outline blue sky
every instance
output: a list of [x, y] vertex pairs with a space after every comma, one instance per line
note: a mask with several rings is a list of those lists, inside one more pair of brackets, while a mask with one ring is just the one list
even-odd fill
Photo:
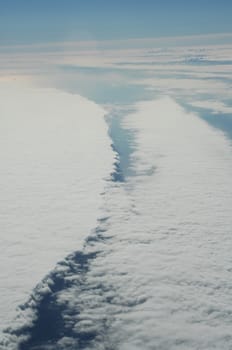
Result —
[[191, 35], [200, 34], [232, 32], [232, 0], [226, 0], [117, 0], [40, 0], [0, 0], [0, 43], [19, 43], [42, 42], [70, 40], [103, 40], [171, 36]]

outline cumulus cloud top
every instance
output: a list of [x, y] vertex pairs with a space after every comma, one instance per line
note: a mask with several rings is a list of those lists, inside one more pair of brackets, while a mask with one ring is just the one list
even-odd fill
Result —
[[36, 89], [20, 84], [0, 82], [0, 147], [1, 169], [0, 177], [1, 189], [1, 251], [0, 262], [1, 267], [0, 276], [1, 282], [0, 329], [12, 320], [16, 307], [26, 300], [31, 290], [55, 264], [74, 249], [82, 246], [84, 237], [95, 225], [101, 205], [101, 193], [104, 189], [106, 179], [110, 177], [114, 161], [114, 155], [111, 149], [106, 124], [104, 118], [105, 111], [94, 103], [80, 96], [66, 93], [53, 89]]
[[[111, 195], [111, 206], [114, 214], [110, 220], [106, 236], [112, 238], [105, 242], [102, 254], [92, 262], [88, 277], [90, 285], [103, 284], [105, 293], [103, 302], [98, 303], [99, 314], [112, 316], [109, 334], [114, 343], [113, 348], [126, 349], [227, 349], [232, 343], [229, 324], [231, 319], [230, 304], [231, 284], [230, 247], [232, 219], [230, 213], [231, 203], [231, 184], [232, 161], [230, 144], [223, 135], [214, 130], [196, 116], [188, 113], [170, 98], [138, 104], [138, 111], [126, 118], [124, 127], [131, 128], [137, 132], [136, 136], [137, 147], [133, 155], [136, 174], [131, 181], [132, 191], [119, 194]], [[91, 308], [86, 301], [83, 314], [91, 318]], [[101, 345], [96, 341], [92, 347], [101, 349]], [[156, 166], [153, 173], [148, 172], [151, 166]], [[123, 202], [120, 198], [122, 195], [128, 199]]]
[[[53, 334], [55, 341], [48, 343], [39, 339], [38, 349], [73, 349], [77, 347], [89, 349], [199, 349], [228, 349], [232, 344], [230, 328], [231, 315], [230, 304], [231, 287], [230, 279], [231, 267], [230, 248], [232, 219], [230, 213], [231, 205], [232, 165], [231, 146], [224, 136], [193, 114], [187, 112], [171, 98], [164, 98], [154, 101], [139, 103], [135, 112], [128, 114], [124, 120], [123, 127], [134, 131], [135, 139], [133, 154], [134, 176], [128, 178], [127, 183], [111, 183], [104, 195], [104, 205], [98, 228], [87, 239], [83, 251], [68, 257], [64, 262], [60, 263], [48, 279], [44, 281], [41, 293], [39, 288], [35, 294], [41, 299], [46, 291], [49, 296], [46, 306], [53, 305], [65, 324]], [[40, 310], [38, 300], [36, 306], [28, 306], [29, 310]], [[36, 344], [37, 339], [35, 334], [29, 346]], [[41, 322], [41, 314], [36, 322]]]
[[[12, 238], [3, 236], [7, 254], [11, 256], [9, 268], [13, 272], [17, 261], [22, 262], [17, 268], [19, 279], [15, 282], [2, 272], [2, 277], [9, 287], [18, 287], [26, 265], [29, 275], [33, 269], [25, 263], [31, 258], [35, 269], [37, 256], [41, 256], [40, 268], [25, 288], [20, 289], [20, 299], [15, 301], [15, 305], [27, 296], [26, 290], [30, 289], [55, 262], [62, 259], [50, 273], [39, 283], [7, 332], [3, 349], [8, 349], [24, 339], [25, 349], [87, 349], [157, 349], [161, 350], [180, 349], [229, 349], [232, 345], [230, 330], [231, 317], [230, 248], [231, 236], [232, 160], [230, 143], [221, 132], [212, 128], [191, 111], [195, 110], [204, 118], [228, 132], [231, 127], [231, 84], [232, 78], [231, 45], [183, 46], [156, 46], [115, 47], [111, 42], [109, 47], [89, 46], [81, 47], [72, 43], [57, 50], [53, 46], [18, 49], [3, 48], [1, 57], [2, 75], [7, 77], [13, 68], [18, 81], [24, 73], [39, 84], [55, 85], [72, 92], [81, 91], [107, 104], [112, 118], [120, 116], [110, 132], [110, 141], [102, 118], [103, 110], [85, 99], [49, 89], [33, 93], [26, 87], [7, 87], [5, 82], [1, 91], [7, 102], [0, 101], [3, 130], [1, 134], [1, 155], [7, 170], [2, 172], [4, 201], [8, 203], [3, 218], [4, 226], [13, 233]], [[110, 176], [114, 161], [122, 173], [106, 183], [101, 179]], [[23, 234], [29, 228], [30, 232], [20, 253], [21, 243], [16, 240], [16, 232]], [[151, 100], [122, 107], [123, 103], [131, 103], [143, 96]], [[85, 237], [84, 248], [64, 258], [65, 254], [80, 248]], [[17, 227], [10, 222], [9, 211], [17, 220]], [[110, 148], [110, 142], [118, 153], [116, 159]], [[89, 234], [98, 215], [98, 226]], [[49, 339], [40, 331], [49, 328]], [[9, 263], [3, 253], [1, 264]], [[57, 322], [55, 328], [51, 326], [50, 317]], [[34, 220], [25, 224], [24, 215]], [[9, 297], [3, 287], [5, 301]], [[128, 86], [134, 87], [130, 96]], [[39, 253], [30, 248], [39, 247]], [[45, 235], [49, 229], [52, 237]]]

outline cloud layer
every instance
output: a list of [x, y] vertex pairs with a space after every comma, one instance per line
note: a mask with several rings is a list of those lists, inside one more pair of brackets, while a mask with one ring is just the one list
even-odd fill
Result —
[[26, 86], [1, 82], [0, 87], [0, 145], [1, 171], [0, 175], [1, 191], [1, 238], [0, 275], [1, 285], [0, 296], [1, 300], [0, 309], [1, 318], [0, 323], [1, 329], [12, 321], [17, 306], [26, 301], [32, 289], [57, 262], [62, 259], [65, 255], [82, 246], [86, 233], [95, 227], [101, 204], [101, 194], [104, 189], [104, 185], [113, 168], [114, 156], [110, 146], [110, 140], [107, 134], [107, 128], [104, 118], [105, 111], [94, 103], [77, 95], [72, 95], [53, 89], [36, 89]]
[[[106, 103], [111, 115], [116, 111], [117, 124], [112, 122], [109, 139], [101, 108], [81, 97], [59, 92], [53, 89], [37, 90], [1, 84], [1, 146], [0, 154], [5, 168], [1, 173], [4, 210], [2, 219], [5, 229], [2, 235], [4, 249], [0, 261], [3, 267], [0, 278], [5, 282], [2, 291], [2, 324], [12, 323], [2, 343], [3, 349], [13, 349], [26, 337], [20, 350], [38, 349], [61, 350], [85, 349], [124, 350], [227, 349], [232, 347], [231, 325], [231, 253], [232, 161], [230, 141], [221, 132], [210, 127], [200, 116], [225, 131], [230, 128], [232, 66], [231, 57], [232, 45], [187, 45], [188, 38], [179, 39], [179, 45], [172, 38], [172, 45], [143, 40], [130, 45], [112, 42], [102, 46], [98, 43], [73, 43], [40, 47], [4, 48], [1, 57], [2, 77], [19, 80], [29, 78], [38, 85], [57, 86], [67, 91], [84, 93], [99, 102]], [[110, 178], [114, 161], [121, 161], [115, 168], [123, 172]], [[28, 300], [19, 310], [16, 320], [12, 322], [15, 306]], [[111, 140], [119, 153], [116, 158], [110, 147]], [[41, 280], [30, 296], [28, 292]], [[133, 104], [137, 99], [150, 101]], [[98, 216], [98, 226], [89, 234], [94, 227]], [[59, 261], [55, 268], [48, 272]]]
[[[230, 248], [232, 219], [230, 214], [231, 206], [232, 165], [231, 146], [222, 133], [216, 131], [195, 115], [187, 112], [169, 97], [157, 100], [138, 104], [136, 112], [129, 114], [125, 117], [123, 127], [133, 131], [135, 137], [132, 154], [134, 175], [124, 183], [109, 183], [104, 195], [104, 205], [98, 227], [87, 239], [83, 251], [70, 256], [62, 262], [57, 267], [35, 292], [35, 303], [29, 302], [24, 312], [38, 313], [31, 330], [32, 338], [23, 349], [31, 349], [37, 344], [37, 349], [121, 349], [125, 350], [132, 349], [227, 349], [232, 346], [232, 340], [230, 328], [231, 316], [231, 259]], [[52, 342], [42, 338], [35, 332], [43, 314], [53, 306], [56, 311], [56, 319], [62, 319], [62, 328], [56, 328]], [[41, 311], [41, 300], [46, 303], [46, 311]]]

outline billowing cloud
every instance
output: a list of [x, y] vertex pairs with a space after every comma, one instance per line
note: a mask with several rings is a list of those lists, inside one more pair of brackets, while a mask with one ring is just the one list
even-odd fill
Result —
[[104, 190], [106, 179], [110, 177], [113, 168], [114, 154], [111, 149], [107, 128], [104, 118], [105, 111], [94, 103], [77, 95], [72, 95], [53, 89], [36, 89], [20, 84], [0, 82], [0, 144], [1, 171], [0, 175], [1, 191], [1, 250], [0, 263], [1, 297], [0, 312], [1, 316], [0, 325], [1, 329], [12, 321], [17, 306], [26, 301], [32, 289], [55, 264], [75, 248], [81, 247], [87, 232], [95, 227], [102, 200], [101, 194]]
[[[92, 42], [81, 46], [74, 43], [43, 48], [26, 48], [17, 55], [8, 48], [1, 56], [2, 75], [17, 80], [27, 76], [37, 85], [58, 86], [67, 91], [83, 93], [100, 102], [99, 89], [104, 96], [110, 116], [120, 121], [111, 134], [112, 140], [108, 137], [102, 108], [83, 98], [52, 89], [38, 90], [1, 85], [1, 124], [1, 156], [6, 170], [1, 172], [4, 209], [3, 253], [0, 259], [3, 268], [1, 278], [4, 282], [2, 312], [5, 316], [3, 325], [11, 323], [1, 344], [4, 349], [13, 349], [24, 340], [25, 349], [73, 350], [77, 348], [124, 350], [227, 349], [232, 347], [231, 324], [231, 257], [232, 157], [230, 141], [220, 132], [201, 119], [200, 115], [209, 122], [231, 113], [232, 45], [199, 45], [182, 38], [182, 45], [165, 45], [160, 42], [140, 41], [133, 45], [109, 43], [105, 47]], [[121, 170], [125, 167], [129, 176], [110, 177], [115, 161], [119, 162], [115, 170]], [[16, 319], [12, 322], [15, 306], [25, 302], [19, 309]], [[127, 86], [137, 87], [138, 91], [129, 96]], [[218, 124], [224, 131], [228, 126], [222, 117]], [[151, 100], [134, 104], [130, 101], [147, 98]], [[119, 92], [112, 95], [111, 86], [116, 86]], [[111, 149], [110, 142], [115, 142], [113, 147], [118, 156]], [[122, 146], [117, 149], [117, 141]]]
[[[37, 337], [35, 332], [29, 343], [31, 347], [37, 343], [38, 349], [72, 349], [79, 347], [89, 349], [215, 349], [228, 349], [232, 344], [230, 326], [231, 312], [230, 307], [231, 285], [230, 281], [231, 263], [230, 240], [231, 236], [232, 160], [230, 143], [221, 133], [213, 129], [195, 115], [187, 112], [169, 97], [153, 101], [138, 103], [136, 112], [128, 114], [124, 121], [123, 127], [134, 132], [132, 160], [134, 175], [124, 183], [110, 183], [104, 195], [105, 208], [103, 206], [98, 228], [86, 240], [84, 250], [65, 258], [35, 292], [35, 305], [28, 304], [28, 308], [38, 314], [34, 324], [38, 326], [46, 313], [55, 310], [55, 319], [64, 323], [54, 331], [52, 343]], [[41, 299], [46, 304], [45, 310], [41, 309]]]

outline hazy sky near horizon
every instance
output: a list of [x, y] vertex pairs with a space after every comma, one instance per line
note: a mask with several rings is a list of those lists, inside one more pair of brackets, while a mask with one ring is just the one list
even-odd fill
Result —
[[116, 1], [98, 0], [39, 0], [0, 0], [0, 45], [40, 42], [83, 40], [105, 40], [153, 37], [208, 34], [217, 33], [228, 33], [232, 32], [231, 16], [232, 12], [232, 2], [228, 0], [146, 0], [120, 0]]

